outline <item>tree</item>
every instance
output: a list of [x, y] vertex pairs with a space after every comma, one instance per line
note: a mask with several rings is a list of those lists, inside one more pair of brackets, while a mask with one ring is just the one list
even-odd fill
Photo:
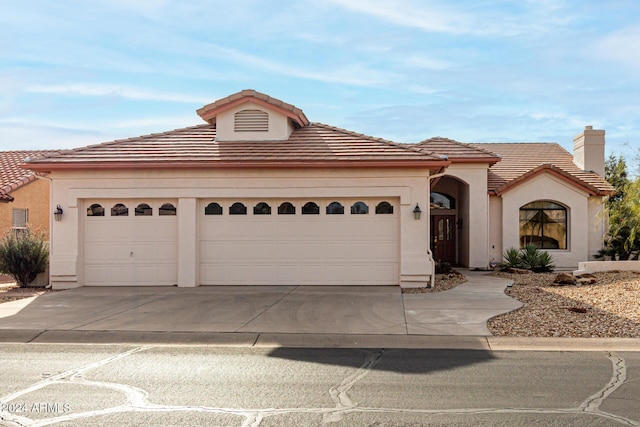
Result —
[[48, 263], [49, 255], [48, 243], [44, 233], [32, 230], [28, 228], [24, 230], [9, 230], [0, 240], [0, 273], [12, 275], [20, 287], [26, 287], [36, 278], [37, 274], [45, 271]]
[[616, 157], [610, 156], [605, 165], [605, 178], [616, 188], [616, 194], [607, 199], [606, 206], [610, 224], [606, 246], [599, 252], [598, 257], [608, 256], [624, 260], [628, 259], [632, 254], [640, 251], [640, 177], [633, 180], [628, 179], [626, 162], [622, 156]]

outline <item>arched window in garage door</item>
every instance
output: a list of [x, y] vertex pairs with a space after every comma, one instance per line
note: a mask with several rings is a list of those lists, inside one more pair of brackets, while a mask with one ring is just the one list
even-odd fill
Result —
[[177, 214], [177, 210], [175, 206], [173, 204], [169, 203], [164, 203], [159, 209], [159, 215], [164, 216], [174, 216]]
[[247, 213], [247, 209], [246, 207], [243, 203], [237, 202], [233, 204], [232, 204], [229, 209], [229, 214], [232, 215], [246, 215]]
[[379, 203], [376, 207], [375, 212], [377, 214], [393, 214], [393, 206], [388, 202], [384, 201]]
[[253, 214], [256, 215], [271, 215], [271, 206], [264, 202], [259, 202], [261, 203], [256, 204], [253, 209]]
[[318, 215], [319, 213], [319, 207], [316, 203], [312, 202], [308, 202], [303, 206], [302, 210], [302, 214], [305, 215]]
[[283, 202], [278, 208], [278, 215], [295, 215], [296, 211], [296, 208], [292, 203], [288, 202]]
[[326, 214], [329, 215], [339, 215], [344, 214], [344, 207], [341, 203], [337, 202], [333, 202], [326, 206]]
[[368, 214], [369, 210], [369, 208], [364, 202], [360, 201], [355, 203], [351, 206], [351, 214]]
[[205, 215], [221, 215], [223, 214], [223, 210], [220, 204], [216, 203], [217, 202], [212, 202], [205, 207]]
[[152, 209], [149, 205], [145, 203], [140, 203], [135, 209], [135, 216], [152, 216]]
[[99, 204], [92, 204], [87, 210], [87, 216], [104, 216], [105, 214], [105, 209]]
[[127, 206], [121, 203], [116, 203], [111, 209], [111, 216], [127, 216], [129, 215], [129, 211]]

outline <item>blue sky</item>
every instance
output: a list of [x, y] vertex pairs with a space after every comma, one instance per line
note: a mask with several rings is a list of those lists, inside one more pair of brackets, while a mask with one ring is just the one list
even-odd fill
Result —
[[636, 0], [511, 0], [493, 1], [471, 0], [280, 0], [190, 1], [167, 0], [0, 0], [0, 150], [69, 148], [199, 124], [195, 109], [248, 87], [296, 105], [312, 120], [400, 142], [417, 142], [437, 135], [465, 142], [555, 141], [571, 151], [573, 136], [589, 125], [607, 130], [607, 152], [634, 157], [640, 142], [640, 2]]

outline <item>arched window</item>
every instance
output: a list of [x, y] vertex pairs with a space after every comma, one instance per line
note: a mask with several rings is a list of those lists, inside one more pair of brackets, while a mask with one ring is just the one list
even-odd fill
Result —
[[309, 214], [312, 215], [318, 215], [319, 213], [319, 207], [316, 203], [312, 202], [307, 202], [302, 208], [302, 214], [305, 215]]
[[288, 202], [283, 202], [278, 208], [278, 214], [281, 215], [295, 215], [296, 211], [295, 207], [292, 203]]
[[259, 202], [261, 203], [256, 204], [253, 209], [253, 214], [256, 215], [271, 215], [271, 206], [264, 202]]
[[229, 209], [229, 214], [232, 215], [246, 215], [247, 213], [247, 209], [246, 207], [243, 203], [237, 202], [233, 204], [232, 204]]
[[128, 216], [128, 210], [127, 206], [121, 203], [116, 203], [111, 209], [111, 216]]
[[149, 205], [145, 203], [140, 203], [135, 209], [135, 216], [152, 216], [152, 209]]
[[523, 248], [530, 244], [542, 249], [567, 249], [567, 211], [566, 207], [551, 201], [535, 201], [521, 207], [519, 213], [519, 223], [520, 247]]
[[159, 209], [159, 215], [162, 216], [175, 216], [177, 212], [176, 208], [173, 204], [169, 203], [164, 203]]
[[360, 201], [355, 203], [351, 206], [351, 214], [368, 214], [369, 210], [368, 206], [363, 202]]
[[205, 215], [222, 215], [223, 211], [222, 207], [218, 203], [212, 202], [205, 207]]
[[337, 202], [333, 202], [326, 206], [326, 215], [344, 214], [344, 207], [341, 203]]
[[393, 206], [388, 202], [384, 201], [379, 203], [376, 207], [375, 212], [377, 214], [393, 214]]
[[87, 216], [104, 216], [105, 214], [105, 209], [99, 204], [92, 204], [87, 210]]
[[430, 197], [430, 205], [431, 209], [456, 209], [455, 199], [447, 194], [435, 192], [431, 192]]

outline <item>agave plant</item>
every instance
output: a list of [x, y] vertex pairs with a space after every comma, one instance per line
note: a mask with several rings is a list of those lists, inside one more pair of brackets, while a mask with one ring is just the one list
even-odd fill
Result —
[[506, 249], [503, 255], [503, 260], [499, 267], [504, 270], [511, 268], [523, 268], [522, 261], [519, 250], [513, 247]]

